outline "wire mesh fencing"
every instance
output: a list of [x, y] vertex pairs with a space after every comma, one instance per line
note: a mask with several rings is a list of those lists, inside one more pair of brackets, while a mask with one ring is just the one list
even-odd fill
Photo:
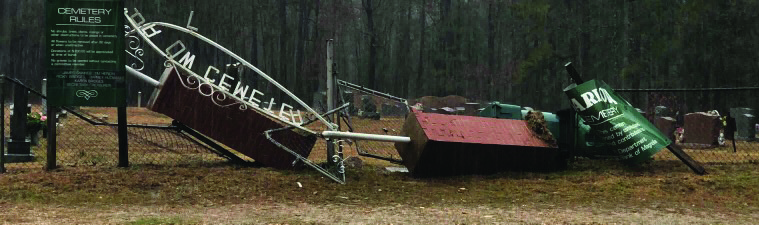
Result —
[[[343, 111], [343, 115], [348, 115], [342, 119], [341, 130], [359, 133], [375, 134], [400, 136], [406, 116], [409, 112], [408, 105], [403, 99], [343, 81], [338, 81], [338, 90], [341, 95], [339, 99], [341, 103], [349, 103], [352, 105]], [[395, 148], [393, 142], [385, 142], [360, 140], [350, 142], [348, 146], [355, 149], [359, 155], [369, 157], [385, 160], [399, 164], [402, 160]]]
[[[129, 165], [143, 165], [176, 166], [220, 163], [228, 160], [212, 148], [173, 124], [171, 118], [140, 107], [127, 107]], [[117, 108], [97, 107], [68, 107], [56, 113], [58, 120], [56, 126], [56, 165], [68, 167], [93, 166], [114, 167], [118, 165], [119, 157], [117, 115]], [[3, 93], [6, 97], [2, 104], [5, 113], [4, 122], [6, 151], [5, 166], [6, 170], [45, 168], [47, 159], [47, 144], [46, 120], [44, 100], [39, 91], [33, 90], [17, 81], [6, 79], [2, 86]], [[16, 95], [26, 92], [28, 96], [25, 102], [17, 101]], [[18, 110], [18, 105], [25, 106], [25, 110]]]

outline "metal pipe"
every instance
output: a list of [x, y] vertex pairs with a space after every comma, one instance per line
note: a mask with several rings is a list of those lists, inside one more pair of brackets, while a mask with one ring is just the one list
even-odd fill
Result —
[[136, 78], [141, 80], [147, 83], [153, 87], [158, 87], [159, 85], [159, 81], [156, 80], [147, 75], [140, 72], [130, 67], [125, 65], [127, 74], [131, 75]]
[[408, 143], [411, 141], [410, 137], [399, 136], [385, 135], [372, 134], [358, 133], [347, 132], [333, 131], [323, 131], [322, 136], [329, 138], [344, 138], [358, 140], [366, 140], [387, 142]]
[[[46, 96], [47, 92], [46, 90], [47, 88], [47, 79], [43, 79], [42, 82], [41, 93], [42, 91], [43, 96]], [[47, 102], [46, 98], [43, 97], [41, 100], [42, 103], [41, 108], [42, 106], [42, 111], [43, 113], [47, 113]]]
[[327, 79], [327, 89], [326, 93], [328, 110], [334, 109], [336, 105], [334, 101], [334, 84], [333, 69], [332, 65], [333, 61], [333, 55], [332, 53], [333, 45], [332, 39], [328, 39], [326, 44], [327, 54], [326, 64], [327, 74], [326, 73]]

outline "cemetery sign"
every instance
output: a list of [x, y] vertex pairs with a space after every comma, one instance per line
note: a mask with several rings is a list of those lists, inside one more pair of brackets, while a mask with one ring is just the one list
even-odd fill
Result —
[[125, 61], [124, 20], [123, 16], [124, 6], [123, 0], [46, 0], [46, 60], [48, 84], [48, 103], [52, 106], [98, 106], [113, 107], [126, 105], [125, 90]]
[[579, 85], [572, 84], [564, 90], [568, 97], [573, 108], [591, 128], [591, 134], [599, 138], [596, 144], [597, 149], [593, 154], [597, 157], [623, 160], [634, 163], [642, 162], [649, 159], [663, 148], [670, 144], [669, 140], [655, 127], [625, 100], [615, 94], [613, 90], [602, 81], [591, 80]]

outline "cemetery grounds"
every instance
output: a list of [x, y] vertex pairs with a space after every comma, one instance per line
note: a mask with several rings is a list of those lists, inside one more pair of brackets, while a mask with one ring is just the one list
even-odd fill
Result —
[[[116, 168], [117, 142], [110, 146], [113, 156], [87, 157], [88, 151], [58, 152], [62, 167], [48, 172], [42, 170], [43, 163], [6, 164], [8, 172], [0, 175], [0, 223], [5, 224], [338, 224], [502, 224], [506, 223], [571, 224], [752, 224], [759, 218], [759, 167], [756, 160], [740, 161], [722, 156], [730, 154], [728, 149], [686, 150], [705, 164], [709, 174], [699, 177], [664, 149], [650, 163], [632, 167], [615, 162], [573, 158], [567, 170], [547, 173], [507, 172], [497, 174], [431, 178], [414, 178], [405, 173], [386, 172], [385, 167], [397, 165], [381, 160], [363, 157], [363, 167], [347, 169], [347, 184], [338, 184], [310, 169], [288, 171], [232, 165], [215, 156], [189, 157], [173, 154], [171, 148], [152, 149], [130, 145], [131, 167]], [[156, 124], [170, 122], [170, 118], [139, 108], [129, 108], [130, 123]], [[311, 160], [324, 162], [325, 148], [322, 140], [309, 155]], [[116, 120], [115, 109], [87, 109], [107, 120]], [[740, 145], [746, 155], [755, 155], [759, 150], [759, 143], [747, 142]], [[377, 126], [381, 120], [353, 119], [356, 126]], [[79, 132], [81, 149], [88, 148], [87, 141], [98, 139]], [[171, 163], [140, 160], [146, 155]], [[356, 156], [356, 151], [348, 146], [345, 157]], [[389, 143], [387, 151], [395, 151]]]

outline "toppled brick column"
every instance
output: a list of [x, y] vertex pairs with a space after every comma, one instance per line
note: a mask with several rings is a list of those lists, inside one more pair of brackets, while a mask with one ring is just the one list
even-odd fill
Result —
[[529, 129], [526, 121], [468, 116], [427, 113], [413, 110], [406, 119], [401, 135], [411, 137], [411, 143], [396, 143], [395, 146], [405, 165], [414, 176], [441, 176], [471, 174], [486, 174], [509, 170], [522, 171], [544, 171], [560, 169], [566, 165], [566, 160], [562, 158], [558, 149], [539, 139]]

